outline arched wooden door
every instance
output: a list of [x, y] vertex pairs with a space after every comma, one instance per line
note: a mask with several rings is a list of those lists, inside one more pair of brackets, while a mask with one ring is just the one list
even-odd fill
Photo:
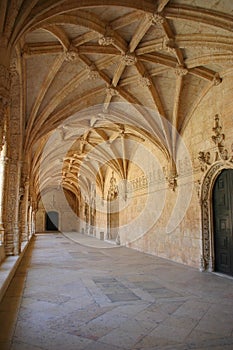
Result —
[[58, 213], [54, 211], [49, 211], [51, 212], [46, 213], [46, 231], [58, 231], [59, 223], [59, 218]]
[[213, 190], [213, 213], [214, 235], [215, 265], [215, 271], [233, 276], [233, 172], [232, 168], [227, 170], [223, 170], [216, 180]]

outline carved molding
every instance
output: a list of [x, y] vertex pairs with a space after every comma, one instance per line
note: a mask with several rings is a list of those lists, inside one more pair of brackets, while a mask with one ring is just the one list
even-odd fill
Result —
[[212, 166], [208, 171], [202, 183], [201, 188], [201, 194], [200, 202], [201, 206], [202, 224], [202, 254], [200, 264], [200, 270], [203, 271], [205, 270], [212, 271], [214, 270], [214, 258], [213, 253], [214, 249], [213, 245], [212, 220], [212, 214], [211, 212], [212, 208], [211, 195], [213, 187], [215, 180], [220, 173], [224, 169], [232, 169], [233, 165], [231, 162], [227, 162], [219, 161]]
[[[212, 191], [215, 181], [217, 177], [223, 169], [228, 169], [233, 168], [233, 156], [229, 157], [228, 151], [225, 147], [225, 135], [222, 131], [222, 127], [220, 123], [220, 119], [217, 113], [214, 120], [214, 126], [212, 129], [214, 134], [211, 138], [214, 143], [216, 147], [212, 152], [208, 151], [207, 152], [201, 151], [199, 153], [198, 159], [200, 163], [201, 171], [206, 173], [201, 185], [201, 190], [198, 189], [198, 194], [200, 195], [202, 230], [202, 255], [200, 261], [200, 270], [203, 271], [205, 270], [212, 271], [214, 270], [214, 249], [213, 238], [212, 215]], [[198, 185], [200, 185], [200, 181], [198, 181]], [[232, 146], [232, 152], [233, 150], [233, 144]]]

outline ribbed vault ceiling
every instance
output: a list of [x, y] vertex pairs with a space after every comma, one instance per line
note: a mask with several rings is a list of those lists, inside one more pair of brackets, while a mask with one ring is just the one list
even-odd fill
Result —
[[[127, 177], [127, 161], [124, 161], [127, 145], [122, 140], [120, 147], [116, 139], [125, 140], [125, 136], [143, 142], [148, 140], [158, 147], [166, 158], [176, 155], [177, 134], [183, 134], [188, 123], [199, 103], [209, 90], [220, 84], [226, 71], [232, 68], [233, 52], [233, 4], [231, 0], [195, 0], [148, 0], [144, 1], [130, 0], [73, 1], [69, 0], [24, 0], [19, 2], [2, 0], [0, 11], [0, 22], [2, 31], [17, 51], [24, 91], [23, 108], [25, 119], [25, 152], [33, 156], [32, 169], [35, 182], [39, 182], [39, 163], [44, 145], [55, 129], [56, 135], [54, 142], [56, 150], [51, 157], [46, 157], [48, 166], [44, 172], [43, 188], [47, 187], [54, 176], [58, 179], [62, 168], [62, 178], [67, 187], [74, 192], [78, 190], [77, 177], [81, 164], [90, 175], [111, 156], [111, 165], [123, 178]], [[84, 166], [83, 159], [104, 142], [110, 146], [103, 149], [98, 148], [89, 158], [89, 166]], [[104, 167], [101, 168], [103, 173], [98, 180], [100, 185], [104, 178]], [[66, 149], [66, 153], [61, 158], [61, 153]], [[69, 139], [69, 146], [63, 146]]]

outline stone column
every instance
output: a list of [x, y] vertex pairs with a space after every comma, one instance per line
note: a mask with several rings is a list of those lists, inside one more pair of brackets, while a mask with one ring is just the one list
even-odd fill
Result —
[[5, 230], [4, 227], [3, 218], [4, 210], [3, 212], [4, 195], [4, 191], [5, 185], [4, 187], [5, 181], [5, 171], [7, 160], [7, 159], [5, 156], [1, 155], [0, 160], [0, 245], [3, 245], [4, 243]]
[[20, 177], [21, 165], [19, 161], [15, 163], [15, 160], [11, 158], [8, 163], [7, 176], [7, 199], [5, 202], [5, 249], [6, 255], [18, 255], [20, 252], [20, 246], [19, 227], [18, 223], [19, 203], [19, 191]]
[[[0, 148], [1, 158], [0, 163], [1, 161], [0, 172], [1, 172], [0, 177], [0, 228], [1, 244], [3, 244], [5, 239], [5, 222], [4, 197], [6, 185], [5, 177], [6, 171], [6, 167], [7, 163], [6, 152], [7, 147], [6, 142], [7, 122], [10, 91], [10, 74], [7, 63], [9, 55], [6, 53], [6, 49], [0, 46]], [[0, 37], [0, 43], [3, 44], [3, 43]]]
[[[7, 66], [3, 65], [0, 61], [0, 151], [1, 151], [5, 141], [7, 122], [7, 114], [9, 102], [10, 92], [10, 72]], [[1, 47], [0, 50], [0, 58], [5, 53], [1, 54]]]
[[16, 63], [11, 68], [11, 82], [10, 89], [11, 103], [9, 112], [10, 116], [8, 124], [8, 128], [6, 137], [7, 141], [7, 156], [9, 159], [7, 167], [7, 179], [6, 183], [7, 185], [6, 190], [7, 199], [5, 202], [5, 249], [6, 255], [18, 255], [20, 252], [20, 244], [21, 246], [19, 228], [19, 201], [21, 173], [21, 166], [22, 164], [21, 160], [22, 152], [22, 126], [20, 104], [20, 85], [19, 76], [16, 69]]
[[28, 206], [29, 188], [29, 182], [27, 178], [24, 183], [23, 194], [23, 196], [21, 204], [20, 223], [21, 229], [21, 240], [24, 241], [28, 241], [29, 237], [28, 236]]

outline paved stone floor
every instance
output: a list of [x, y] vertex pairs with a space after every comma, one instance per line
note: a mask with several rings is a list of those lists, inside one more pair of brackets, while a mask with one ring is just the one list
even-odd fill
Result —
[[84, 350], [157, 349], [177, 350], [192, 349], [233, 349], [233, 280], [208, 273], [201, 273], [195, 269], [122, 247], [115, 247], [110, 244], [98, 249], [88, 245], [88, 239], [84, 239], [80, 245], [60, 234], [37, 235], [30, 245], [0, 305], [0, 350], [37, 350], [41, 349], [54, 350]]

